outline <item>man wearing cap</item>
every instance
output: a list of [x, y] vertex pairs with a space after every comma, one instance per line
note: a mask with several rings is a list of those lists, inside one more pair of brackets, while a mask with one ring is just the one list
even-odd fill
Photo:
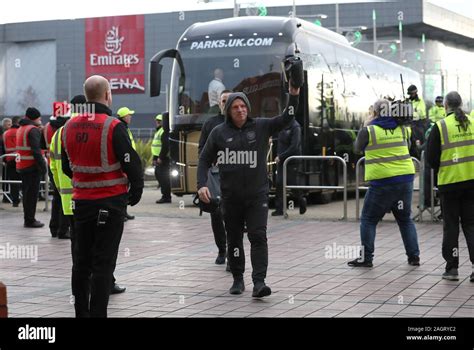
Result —
[[168, 113], [166, 112], [162, 114], [158, 114], [155, 118], [156, 124], [156, 130], [151, 148], [153, 157], [153, 164], [155, 167], [155, 176], [160, 185], [162, 196], [163, 197], [155, 202], [158, 204], [167, 203], [171, 203], [170, 169], [169, 150], [168, 134], [163, 125], [163, 114]]
[[17, 158], [16, 167], [17, 171], [20, 175], [22, 180], [23, 208], [24, 212], [24, 227], [33, 228], [40, 228], [45, 225], [36, 219], [35, 216], [40, 184], [41, 176], [46, 173], [46, 163], [42, 155], [40, 146], [41, 140], [41, 113], [35, 108], [30, 107], [26, 110], [25, 117], [19, 122], [20, 127], [17, 132], [16, 139], [16, 148], [19, 155]]
[[432, 106], [429, 111], [429, 117], [431, 121], [431, 122], [435, 123], [442, 119], [446, 117], [446, 112], [443, 103], [443, 97], [441, 96], [437, 96], [435, 100], [435, 105]]
[[418, 94], [418, 88], [414, 85], [410, 85], [407, 91], [409, 96], [408, 98], [409, 102], [411, 102], [413, 110], [413, 116], [412, 129], [416, 144], [420, 145], [424, 144], [425, 140], [425, 133], [429, 126], [429, 120], [426, 116], [426, 108], [424, 100]]
[[[118, 119], [125, 125], [128, 134], [132, 145], [132, 149], [136, 150], [136, 145], [134, 140], [133, 135], [129, 128], [129, 126], [131, 122], [132, 116], [135, 112], [136, 111], [131, 110], [127, 107], [121, 107], [117, 112]], [[124, 219], [125, 221], [130, 220], [132, 220], [136, 217], [127, 213], [126, 211]]]
[[246, 225], [251, 248], [252, 278], [254, 286], [252, 296], [258, 298], [264, 297], [271, 294], [271, 289], [265, 284], [268, 262], [267, 230], [268, 208], [268, 192], [269, 188], [267, 172], [267, 165], [268, 139], [274, 134], [282, 130], [293, 121], [298, 105], [299, 88], [294, 88], [290, 83], [289, 91], [290, 97], [287, 107], [282, 115], [272, 118], [250, 118], [251, 108], [250, 103], [246, 95], [240, 92], [230, 94], [225, 105], [224, 112], [226, 119], [224, 123], [219, 125], [212, 130], [203, 149], [200, 154], [198, 168], [198, 192], [200, 200], [206, 203], [210, 202], [211, 195], [207, 186], [208, 170], [214, 162], [218, 165], [221, 183], [221, 197], [228, 242], [228, 258], [234, 281], [230, 289], [230, 294], [242, 294], [246, 288], [243, 278], [245, 267], [245, 254], [243, 248], [243, 232]]

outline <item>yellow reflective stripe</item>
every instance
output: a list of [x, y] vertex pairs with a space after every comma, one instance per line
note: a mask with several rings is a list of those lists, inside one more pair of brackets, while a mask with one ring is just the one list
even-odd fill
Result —
[[406, 154], [408, 155], [396, 156], [387, 157], [365, 160], [365, 164], [386, 163], [387, 162], [389, 162], [401, 160], [411, 159], [411, 158], [410, 154]]

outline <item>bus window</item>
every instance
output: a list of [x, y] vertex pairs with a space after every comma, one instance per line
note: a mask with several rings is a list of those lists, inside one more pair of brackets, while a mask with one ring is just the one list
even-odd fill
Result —
[[[231, 48], [200, 50], [190, 50], [194, 43], [190, 42], [182, 44], [180, 49], [186, 73], [186, 82], [184, 91], [177, 96], [177, 109], [183, 112], [174, 117], [174, 125], [198, 120], [201, 124], [208, 117], [217, 114], [218, 110], [213, 102], [217, 94], [224, 89], [245, 92], [251, 104], [250, 117], [272, 117], [282, 112], [282, 80], [281, 62], [284, 59], [288, 43], [273, 43], [272, 48]], [[194, 119], [189, 118], [193, 115]]]

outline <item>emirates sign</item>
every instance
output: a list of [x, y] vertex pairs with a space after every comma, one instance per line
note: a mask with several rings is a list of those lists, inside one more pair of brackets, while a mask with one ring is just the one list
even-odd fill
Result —
[[96, 74], [102, 75], [109, 80], [113, 93], [131, 94], [132, 93], [145, 93], [145, 78], [144, 71], [145, 67], [144, 52], [144, 15], [127, 16], [86, 19], [85, 25], [86, 29], [85, 37], [86, 47], [86, 75], [89, 76]]

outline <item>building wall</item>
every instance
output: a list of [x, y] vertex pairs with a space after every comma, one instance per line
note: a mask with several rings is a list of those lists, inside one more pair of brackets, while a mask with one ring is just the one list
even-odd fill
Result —
[[[49, 21], [0, 25], [0, 43], [20, 43], [44, 41], [54, 42], [56, 49], [56, 71], [48, 73], [54, 84], [55, 93], [54, 100], [68, 100], [71, 96], [82, 93], [82, 87], [85, 77], [85, 31], [83, 18], [76, 20]], [[196, 22], [220, 19], [232, 16], [233, 11], [229, 9], [220, 10], [181, 12], [145, 15], [145, 59], [147, 63], [154, 54], [160, 50], [175, 47], [177, 41], [185, 29]], [[395, 26], [398, 20], [398, 11], [404, 11], [404, 25], [421, 23], [423, 19], [423, 0], [402, 0], [395, 2], [339, 4], [339, 17], [340, 27], [361, 26], [372, 27], [372, 9], [377, 11], [377, 27]], [[128, 106], [137, 112], [133, 122], [133, 127], [153, 127], [153, 116], [166, 109], [166, 93], [159, 97], [150, 98], [147, 91], [143, 94], [115, 95], [113, 109], [115, 110], [122, 106]], [[297, 15], [325, 13], [329, 18], [321, 20], [324, 27], [335, 28], [335, 4], [298, 6]], [[268, 8], [268, 15], [277, 16], [287, 16], [292, 6]], [[38, 80], [49, 79], [40, 68], [34, 68], [28, 77]], [[4, 66], [10, 64], [3, 53], [4, 63], [2, 68], [2, 50], [0, 46], [0, 84], [7, 72]], [[171, 64], [165, 64], [163, 72], [163, 91], [167, 79], [170, 75]], [[5, 103], [1, 98], [6, 96], [0, 85], [0, 114], [5, 112]], [[52, 105], [52, 101], [47, 101], [42, 108], [43, 115], [50, 115], [52, 110], [47, 107]], [[23, 111], [18, 109], [9, 111], [20, 115]], [[148, 78], [148, 68], [145, 72], [146, 83]], [[241, 9], [240, 15], [245, 15], [245, 9]], [[406, 46], [411, 42], [407, 37]], [[314, 18], [304, 18], [312, 22]], [[372, 52], [369, 45], [367, 51]], [[42, 56], [39, 52], [33, 54]], [[14, 55], [8, 57], [15, 59]]]

